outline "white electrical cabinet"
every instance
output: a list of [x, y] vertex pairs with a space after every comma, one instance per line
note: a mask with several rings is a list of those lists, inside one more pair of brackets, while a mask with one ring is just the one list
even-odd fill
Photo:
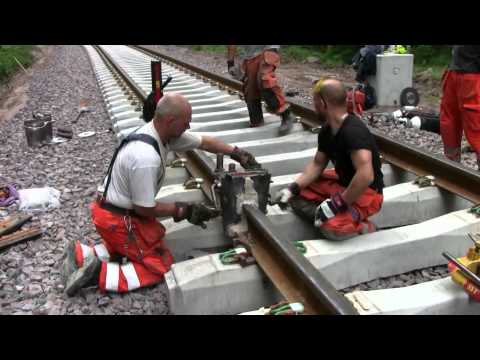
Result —
[[377, 106], [400, 106], [400, 94], [405, 88], [412, 87], [413, 72], [414, 56], [411, 54], [385, 54], [383, 55], [377, 55], [376, 62], [377, 67], [376, 76], [369, 77], [368, 80], [371, 86], [375, 89], [377, 98]]

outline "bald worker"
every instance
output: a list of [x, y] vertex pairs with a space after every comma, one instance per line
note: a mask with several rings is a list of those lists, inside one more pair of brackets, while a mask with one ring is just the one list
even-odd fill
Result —
[[210, 152], [227, 154], [246, 169], [254, 169], [260, 167], [253, 156], [247, 152], [209, 136], [201, 136], [188, 132], [192, 115], [192, 109], [188, 101], [181, 94], [167, 94], [157, 103], [153, 119], [125, 139], [116, 150], [103, 183], [103, 189], [91, 206], [93, 222], [102, 238], [102, 244], [91, 247], [77, 242], [68, 243], [63, 269], [66, 284], [65, 291], [71, 297], [81, 288], [97, 280], [101, 291], [125, 292], [158, 283], [173, 263], [172, 255], [164, 243], [165, 227], [155, 219], [159, 217], [173, 217], [175, 222], [186, 220], [193, 224], [205, 227], [205, 222], [219, 215], [216, 210], [199, 203], [162, 203], [155, 200], [165, 178], [167, 155], [169, 151], [184, 151], [197, 148]]
[[[375, 231], [375, 227], [367, 218], [380, 211], [383, 200], [383, 177], [379, 153], [374, 138], [364, 123], [357, 116], [347, 114], [347, 93], [343, 84], [337, 80], [327, 79], [316, 83], [313, 93], [315, 108], [322, 126], [318, 139], [318, 150], [313, 160], [306, 167], [304, 171], [289, 187], [278, 192], [275, 198], [282, 207], [289, 203], [297, 214], [311, 222], [327, 240], [343, 240], [361, 234]], [[330, 160], [334, 165], [334, 169], [325, 169]]]

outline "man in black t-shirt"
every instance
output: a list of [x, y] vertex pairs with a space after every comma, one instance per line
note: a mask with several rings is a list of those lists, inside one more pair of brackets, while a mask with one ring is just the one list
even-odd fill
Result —
[[[319, 119], [323, 125], [318, 138], [318, 150], [314, 159], [306, 167], [303, 173], [289, 187], [278, 192], [275, 199], [282, 206], [290, 203], [295, 212], [315, 225], [326, 239], [341, 240], [361, 234], [375, 231], [375, 227], [367, 218], [380, 211], [383, 200], [383, 177], [378, 148], [372, 135], [364, 123], [357, 116], [347, 114], [347, 92], [342, 83], [332, 79], [318, 81], [313, 91], [315, 106]], [[336, 169], [325, 169], [330, 159]]]
[[452, 62], [443, 77], [442, 89], [443, 93], [441, 104], [440, 119], [440, 130], [444, 146], [444, 153], [446, 157], [454, 161], [460, 162], [461, 158], [461, 142], [464, 131], [467, 139], [477, 156], [478, 169], [480, 170], [480, 45], [453, 45]]

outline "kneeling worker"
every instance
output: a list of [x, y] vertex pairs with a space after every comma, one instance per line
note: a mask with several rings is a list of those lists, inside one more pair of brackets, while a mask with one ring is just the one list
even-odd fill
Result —
[[[318, 137], [318, 150], [313, 161], [308, 164], [302, 174], [289, 187], [278, 192], [274, 198], [282, 207], [289, 203], [297, 214], [313, 223], [324, 237], [331, 240], [343, 240], [361, 234], [375, 231], [375, 227], [367, 218], [380, 211], [383, 200], [383, 177], [378, 148], [372, 135], [365, 124], [357, 116], [347, 114], [347, 92], [342, 83], [332, 79], [318, 81], [314, 88], [314, 103], [322, 128]], [[330, 159], [336, 168], [325, 170]]]
[[78, 242], [68, 243], [66, 258], [64, 262], [65, 291], [70, 297], [86, 285], [97, 282], [101, 291], [126, 292], [160, 282], [173, 263], [173, 257], [164, 243], [165, 227], [155, 218], [172, 216], [175, 222], [186, 220], [196, 225], [205, 226], [203, 222], [219, 215], [217, 211], [199, 203], [156, 203], [155, 198], [161, 187], [165, 176], [167, 155], [169, 151], [184, 151], [197, 148], [210, 152], [228, 154], [244, 168], [253, 169], [260, 167], [253, 156], [249, 153], [212, 137], [186, 132], [191, 121], [192, 109], [189, 103], [181, 94], [167, 94], [156, 105], [154, 118], [124, 140], [115, 152], [105, 179], [103, 193], [91, 204], [92, 218], [97, 230], [103, 239], [102, 244], [90, 247]]

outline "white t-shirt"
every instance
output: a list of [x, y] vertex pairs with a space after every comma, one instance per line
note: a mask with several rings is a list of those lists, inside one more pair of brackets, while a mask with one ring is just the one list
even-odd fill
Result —
[[[184, 151], [199, 148], [202, 140], [200, 136], [192, 133], [186, 132], [180, 137], [171, 141], [165, 146], [163, 144], [154, 126], [153, 121], [146, 124], [136, 131], [136, 133], [150, 135], [156, 140], [159, 146], [161, 157], [159, 156], [154, 147], [149, 144], [139, 141], [134, 141], [127, 144], [120, 150], [113, 166], [110, 184], [108, 189], [107, 198], [107, 202], [119, 207], [127, 209], [132, 209], [134, 204], [138, 206], [147, 207], [153, 207], [156, 205], [155, 196], [161, 188], [165, 176], [167, 155], [169, 151]], [[103, 182], [103, 186], [99, 190], [102, 192], [106, 183], [106, 177]]]

